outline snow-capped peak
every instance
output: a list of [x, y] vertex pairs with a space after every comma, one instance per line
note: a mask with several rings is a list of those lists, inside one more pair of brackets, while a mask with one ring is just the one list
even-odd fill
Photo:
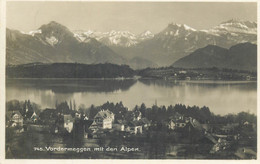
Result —
[[236, 19], [233, 19], [223, 22], [217, 26], [209, 30], [209, 32], [214, 33], [224, 33], [228, 32], [233, 33], [242, 33], [253, 34], [257, 34], [257, 26], [256, 22], [244, 21]]
[[247, 24], [251, 24], [256, 25], [256, 22], [252, 21], [250, 21], [239, 19], [233, 18], [227, 21], [222, 22], [221, 24], [232, 23], [236, 24], [235, 23]]
[[74, 33], [74, 36], [78, 41], [83, 42], [86, 38], [86, 37], [80, 34]]
[[172, 28], [176, 29], [183, 28], [188, 31], [195, 31], [197, 30], [185, 24], [171, 23], [169, 25], [168, 23], [168, 28], [172, 29]]
[[39, 30], [28, 31], [30, 32], [19, 31], [23, 34], [34, 36], [36, 34], [41, 34], [42, 33], [41, 29], [37, 29]]
[[149, 36], [153, 35], [151, 31], [148, 30], [142, 33], [141, 32], [141, 36]]
[[94, 34], [94, 31], [90, 30], [87, 31], [83, 33], [83, 34], [87, 36]]
[[154, 37], [154, 35], [151, 31], [147, 30], [148, 31], [145, 31], [138, 36], [139, 40], [144, 40], [149, 39]]
[[31, 31], [27, 34], [34, 36], [34, 35], [39, 33], [40, 35], [42, 33], [41, 29], [37, 29], [39, 30]]
[[189, 25], [184, 24], [171, 23], [167, 25], [169, 26], [165, 29], [165, 30], [160, 33], [163, 35], [169, 37], [181, 37], [190, 35], [192, 33], [197, 31], [197, 30], [193, 28], [188, 26]]
[[112, 30], [108, 32], [98, 32], [90, 30], [89, 30], [87, 31], [75, 31], [74, 36], [78, 41], [83, 42], [88, 38], [94, 38], [99, 41], [107, 45], [112, 45], [128, 47], [136, 44], [140, 42], [139, 41], [147, 39], [153, 37], [153, 34], [149, 31], [147, 31], [141, 35], [136, 35], [128, 31], [120, 31]]
[[196, 29], [190, 27], [185, 24], [183, 24], [183, 26], [185, 29], [186, 30], [196, 31]]
[[197, 30], [193, 28], [188, 26], [189, 25], [184, 24], [170, 23], [166, 29], [160, 33], [162, 35], [168, 37], [179, 37], [177, 38], [181, 37], [185, 36], [185, 37], [197, 31]]

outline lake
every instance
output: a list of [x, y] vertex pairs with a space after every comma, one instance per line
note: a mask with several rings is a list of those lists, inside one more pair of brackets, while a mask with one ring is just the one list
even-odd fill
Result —
[[6, 101], [12, 100], [16, 99], [22, 101], [30, 99], [30, 101], [39, 104], [42, 109], [49, 108], [54, 108], [57, 102], [68, 101], [75, 101], [77, 106], [84, 104], [87, 108], [93, 104], [96, 106], [101, 105], [108, 101], [116, 103], [122, 101], [124, 105], [130, 109], [133, 109], [135, 105], [140, 105], [144, 102], [148, 108], [155, 104], [168, 106], [179, 103], [192, 106], [195, 105], [200, 107], [205, 106], [209, 107], [210, 111], [216, 114], [224, 115], [230, 113], [237, 113], [243, 111], [248, 111], [255, 114], [257, 113], [257, 82], [249, 81], [185, 81], [142, 79], [138, 80], [134, 79], [118, 80], [112, 79], [6, 79]]

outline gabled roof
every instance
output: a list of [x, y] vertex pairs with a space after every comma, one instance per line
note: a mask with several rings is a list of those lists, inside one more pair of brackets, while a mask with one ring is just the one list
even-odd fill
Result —
[[196, 129], [201, 130], [203, 130], [203, 128], [201, 124], [195, 119], [190, 118], [190, 122], [192, 126]]
[[6, 114], [6, 115], [8, 119], [12, 119], [12, 117], [16, 114], [21, 117], [23, 117], [19, 111], [8, 111]]
[[104, 119], [107, 118], [112, 118], [114, 115], [111, 111], [107, 110], [102, 110], [100, 111], [96, 114], [94, 118], [98, 118], [99, 117]]
[[97, 126], [97, 124], [95, 120], [91, 123], [90, 127], [91, 126]]
[[35, 113], [37, 112], [34, 112], [31, 117], [32, 118], [38, 117], [39, 116]]

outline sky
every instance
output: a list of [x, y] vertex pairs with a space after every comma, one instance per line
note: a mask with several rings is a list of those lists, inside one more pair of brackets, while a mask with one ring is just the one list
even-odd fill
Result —
[[104, 32], [114, 30], [126, 30], [138, 34], [148, 30], [154, 33], [157, 33], [166, 28], [168, 24], [172, 22], [175, 23], [185, 24], [198, 30], [211, 28], [223, 22], [233, 18], [252, 21], [257, 21], [257, 4], [254, 2], [218, 2], [220, 3], [212, 2], [48, 2], [44, 1], [32, 2], [20, 2], [10, 1], [12, 2], [7, 2], [6, 9], [7, 28], [14, 29], [26, 32], [37, 29], [42, 25], [54, 21], [64, 25], [71, 30], [91, 30]]

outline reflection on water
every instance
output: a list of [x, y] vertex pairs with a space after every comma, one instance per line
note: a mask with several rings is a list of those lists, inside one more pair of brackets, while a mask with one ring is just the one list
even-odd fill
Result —
[[118, 80], [108, 79], [104, 80], [92, 79], [7, 79], [7, 85], [11, 87], [15, 87], [20, 88], [22, 89], [27, 87], [32, 88], [44, 90], [50, 90], [55, 93], [64, 93], [85, 92], [111, 92], [120, 90], [124, 91], [129, 89], [132, 85], [136, 83], [136, 80], [131, 79], [123, 80]]
[[153, 105], [156, 100], [158, 105], [173, 105], [177, 103], [181, 103], [187, 105], [208, 106], [213, 113], [218, 114], [236, 113], [242, 111], [249, 111], [256, 114], [257, 90], [257, 82], [244, 82], [202, 81], [176, 81], [154, 80], [139, 80], [139, 81], [130, 79], [126, 80], [105, 80], [75, 79], [8, 79], [6, 83], [6, 97], [7, 101], [15, 99], [20, 100], [30, 99], [31, 101], [41, 105], [42, 108], [51, 107], [55, 106], [56, 101], [75, 100], [77, 105], [84, 104], [89, 107], [91, 104], [100, 105], [108, 101], [116, 103], [122, 101], [124, 105], [132, 109], [135, 105], [139, 105], [144, 102], [148, 107]]

